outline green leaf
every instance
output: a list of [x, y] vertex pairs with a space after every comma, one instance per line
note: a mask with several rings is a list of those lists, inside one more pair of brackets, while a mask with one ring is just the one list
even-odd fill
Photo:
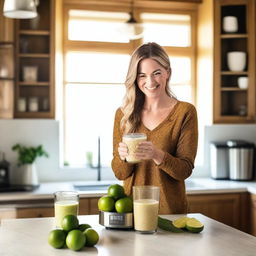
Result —
[[18, 165], [27, 164], [31, 164], [35, 161], [37, 157], [43, 157], [41, 156], [49, 157], [48, 153], [44, 150], [42, 145], [40, 145], [36, 147], [30, 147], [22, 146], [19, 144], [15, 144], [12, 148], [13, 151], [17, 151], [18, 155]]

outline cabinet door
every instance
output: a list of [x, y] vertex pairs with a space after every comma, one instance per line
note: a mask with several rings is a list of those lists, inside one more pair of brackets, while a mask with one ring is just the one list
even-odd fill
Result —
[[[244, 123], [255, 122], [255, 0], [236, 0], [232, 1], [228, 0], [216, 0], [214, 3], [214, 85], [214, 123]], [[226, 16], [232, 16], [236, 18], [238, 25], [236, 31], [225, 31], [223, 21]], [[239, 85], [242, 77], [246, 77], [248, 80], [248, 87], [246, 88]], [[241, 60], [241, 66], [236, 68], [236, 66]], [[237, 55], [232, 59], [231, 55], [235, 55]], [[242, 65], [242, 59], [244, 59], [244, 65]]]
[[[5, 80], [1, 80], [0, 78], [0, 118], [12, 118], [13, 116], [13, 106], [14, 90], [13, 86], [14, 86], [12, 81]], [[1, 59], [1, 55], [0, 57]]]
[[16, 210], [15, 208], [11, 208], [5, 207], [7, 208], [0, 208], [0, 220], [3, 219], [9, 219], [16, 218]]
[[90, 201], [90, 213], [88, 214], [97, 214], [99, 213], [98, 206], [98, 202], [99, 198], [91, 198]]
[[251, 219], [250, 228], [250, 233], [255, 236], [256, 236], [256, 194], [251, 194], [250, 197], [251, 204], [250, 202], [251, 207], [250, 208], [251, 216], [250, 221]]
[[3, 8], [4, 0], [0, 0], [0, 11], [1, 9], [0, 16], [0, 41], [3, 42], [12, 42], [14, 41], [13, 26], [14, 19], [10, 19], [3, 16], [3, 11], [2, 13]]
[[217, 195], [211, 194], [213, 195], [188, 195], [189, 209], [189, 213], [201, 213], [209, 217], [228, 225], [236, 228], [240, 229], [240, 220], [241, 216], [240, 207], [240, 194], [215, 194]]
[[[14, 30], [13, 19], [8, 19], [3, 16], [2, 12], [0, 12], [0, 118], [13, 118], [13, 109], [14, 87], [14, 41], [13, 32]], [[0, 10], [3, 10], [3, 0], [0, 0]]]
[[18, 208], [17, 211], [17, 218], [32, 218], [49, 217], [54, 217], [54, 208], [52, 207], [36, 207], [30, 206], [32, 207], [22, 208]]
[[20, 19], [16, 24], [16, 75], [15, 98], [15, 117], [20, 118], [54, 118], [55, 107], [54, 94], [55, 89], [54, 88], [54, 64], [55, 60], [54, 45], [54, 15], [55, 0], [45, 0], [40, 2], [38, 9], [39, 16], [34, 19]]
[[79, 203], [79, 215], [85, 215], [89, 214], [90, 211], [89, 206], [89, 199], [85, 198], [80, 198]]

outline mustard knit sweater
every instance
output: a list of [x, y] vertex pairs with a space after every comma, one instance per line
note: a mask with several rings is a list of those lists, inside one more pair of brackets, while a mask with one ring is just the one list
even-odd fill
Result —
[[146, 133], [147, 140], [152, 142], [157, 148], [162, 149], [165, 153], [163, 161], [160, 165], [156, 165], [153, 160], [145, 160], [137, 164], [130, 164], [120, 159], [118, 152], [118, 145], [122, 140], [122, 134], [120, 130], [120, 122], [123, 114], [120, 108], [116, 111], [114, 126], [113, 143], [113, 153], [112, 168], [116, 177], [120, 180], [124, 181], [125, 194], [132, 195], [132, 186], [137, 185], [154, 185], [160, 187], [160, 205], [159, 214], [171, 214], [186, 213], [188, 208], [187, 203], [184, 180], [190, 176], [194, 167], [194, 160], [196, 155], [198, 138], [197, 115], [195, 107], [189, 103], [178, 101], [167, 117], [154, 129], [150, 130], [141, 124], [136, 132]]

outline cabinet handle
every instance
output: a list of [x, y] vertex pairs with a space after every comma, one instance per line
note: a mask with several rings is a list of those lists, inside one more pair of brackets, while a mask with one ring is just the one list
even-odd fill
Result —
[[42, 215], [41, 213], [36, 216], [40, 218], [43, 217], [43, 213]]

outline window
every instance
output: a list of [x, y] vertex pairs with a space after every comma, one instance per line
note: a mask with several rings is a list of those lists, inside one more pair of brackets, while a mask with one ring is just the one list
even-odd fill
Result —
[[[162, 46], [191, 47], [191, 19], [189, 15], [166, 14], [156, 13], [141, 13], [141, 20], [145, 26], [144, 37], [144, 41], [149, 42], [154, 41]], [[173, 36], [177, 34], [179, 36]]]
[[115, 111], [120, 105], [125, 91], [124, 85], [122, 84], [125, 78], [127, 66], [129, 61], [129, 55], [125, 54], [119, 54], [84, 52], [68, 52], [66, 56], [66, 64], [67, 70], [66, 75], [67, 85], [66, 83], [65, 116], [66, 149], [67, 161], [72, 165], [81, 166], [86, 163], [86, 157], [90, 151], [93, 155], [93, 164], [96, 165], [98, 149], [98, 136], [101, 140], [101, 152], [105, 152], [101, 156], [101, 164], [107, 167], [112, 156], [112, 151], [110, 147], [112, 143], [113, 122]]
[[[195, 54], [192, 37], [191, 14], [164, 13], [139, 10], [139, 18], [145, 27], [142, 40], [129, 41], [119, 28], [123, 23], [129, 19], [129, 13], [125, 11], [119, 12], [78, 9], [69, 7], [65, 10], [67, 19], [65, 29], [67, 36], [64, 42], [65, 67], [64, 92], [65, 107], [64, 111], [65, 121], [64, 133], [65, 159], [71, 166], [84, 166], [89, 163], [92, 155], [92, 164], [96, 166], [99, 149], [98, 142], [100, 137], [101, 163], [104, 167], [110, 167], [112, 156], [112, 135], [115, 110], [121, 105], [125, 90], [124, 83], [131, 54], [134, 49], [143, 42], [155, 41], [164, 47], [169, 55], [172, 67], [171, 88], [178, 99], [193, 102], [194, 93], [193, 80], [195, 72], [194, 61]], [[178, 30], [179, 36], [174, 36]]]
[[68, 35], [68, 40], [86, 41], [111, 42], [128, 43], [129, 41], [127, 37], [120, 33], [120, 29], [122, 25], [129, 17], [129, 13], [111, 12], [96, 11], [82, 10], [69, 10]]

